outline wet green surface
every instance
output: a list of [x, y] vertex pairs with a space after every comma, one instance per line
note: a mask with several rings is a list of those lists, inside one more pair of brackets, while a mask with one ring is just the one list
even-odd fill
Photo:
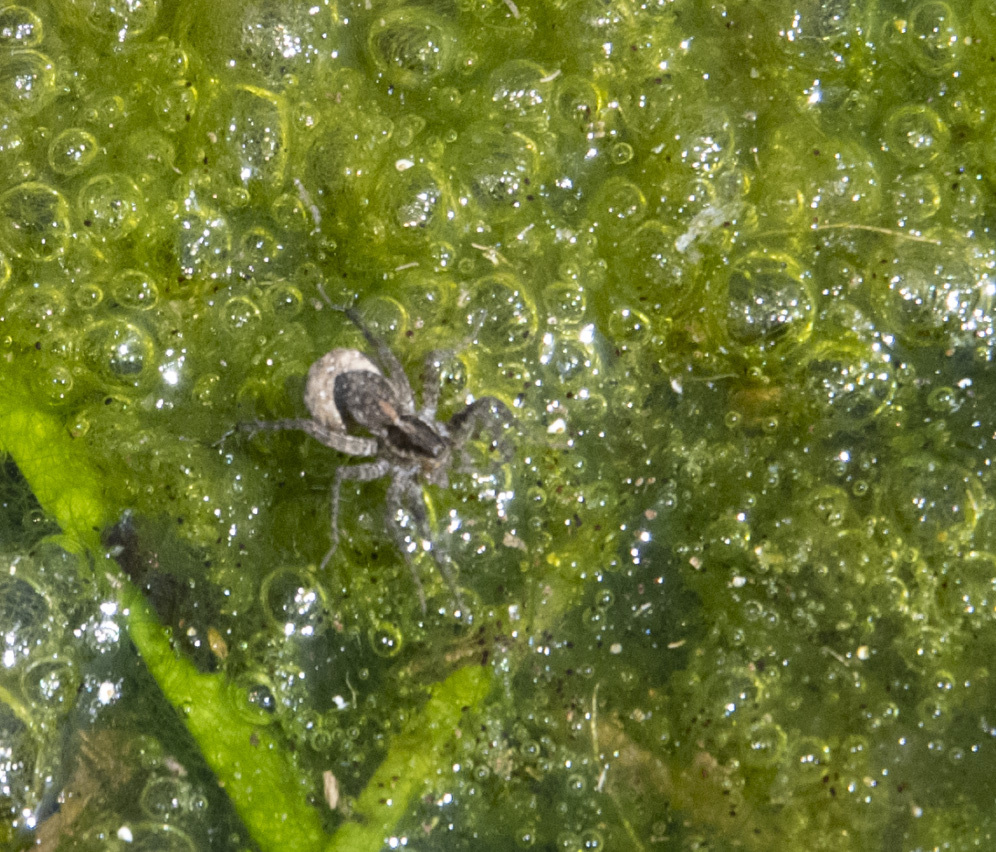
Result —
[[[996, 19], [987, 2], [501, 2], [66, 2], [0, 7], [0, 444], [8, 454], [0, 497], [3, 560], [0, 725], [3, 843], [16, 850], [36, 836], [61, 848], [372, 849], [987, 849], [994, 840], [996, 564], [992, 490], [994, 282], [991, 85]], [[349, 459], [297, 432], [224, 435], [245, 420], [301, 417], [307, 367], [332, 347], [363, 347], [361, 335], [320, 299], [319, 283], [336, 303], [351, 303], [399, 356], [417, 388], [426, 354], [444, 347], [440, 416], [449, 417], [471, 399], [494, 394], [515, 412], [507, 459], [480, 440], [456, 454], [447, 485], [423, 489], [434, 535], [413, 564], [430, 604], [422, 614], [411, 568], [395, 545], [383, 481], [345, 485], [339, 550], [325, 571], [331, 478]], [[445, 557], [458, 567], [461, 612], [436, 565]]]

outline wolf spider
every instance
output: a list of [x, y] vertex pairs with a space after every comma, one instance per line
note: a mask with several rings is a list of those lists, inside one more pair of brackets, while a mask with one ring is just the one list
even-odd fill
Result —
[[[320, 564], [323, 570], [338, 549], [340, 497], [343, 481], [365, 482], [391, 476], [386, 498], [392, 535], [409, 564], [423, 613], [426, 609], [425, 595], [413, 559], [416, 539], [430, 540], [429, 521], [419, 481], [445, 487], [448, 483], [447, 472], [454, 454], [472, 434], [489, 424], [495, 442], [501, 425], [515, 420], [506, 405], [495, 397], [484, 396], [466, 405], [443, 423], [436, 416], [441, 381], [437, 364], [442, 353], [435, 349], [426, 358], [421, 407], [417, 407], [414, 391], [398, 359], [382, 339], [373, 334], [353, 308], [333, 305], [321, 290], [325, 302], [353, 322], [374, 351], [376, 361], [357, 349], [335, 348], [310, 366], [303, 400], [312, 418], [246, 421], [238, 428], [250, 432], [299, 429], [329, 447], [349, 456], [372, 457], [371, 461], [338, 467], [331, 488], [331, 546]], [[433, 549], [440, 572], [462, 610], [462, 602], [448, 556]], [[415, 526], [409, 541], [402, 521], [407, 511]]]

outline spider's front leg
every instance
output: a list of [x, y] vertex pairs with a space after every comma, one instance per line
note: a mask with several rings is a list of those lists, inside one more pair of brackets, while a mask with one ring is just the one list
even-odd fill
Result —
[[394, 389], [406, 414], [415, 414], [414, 392], [399, 360], [385, 342], [368, 327], [356, 309], [351, 306], [337, 305], [331, 301], [320, 282], [317, 288], [323, 300], [331, 309], [343, 313], [360, 331], [369, 345], [375, 348], [380, 368], [386, 373], [386, 377]]
[[396, 393], [405, 413], [410, 414], [415, 414], [415, 403], [414, 394], [407, 376], [399, 360], [384, 340], [374, 333], [364, 322], [357, 311], [351, 307], [346, 308], [336, 308], [344, 313], [361, 332], [368, 344], [375, 348], [380, 365]]
[[505, 403], [495, 397], [484, 396], [471, 403], [451, 417], [447, 425], [454, 446], [459, 447], [472, 435], [487, 428], [493, 442], [502, 453], [506, 460], [511, 456], [511, 448], [502, 445], [500, 439], [503, 425], [516, 422], [514, 416]]
[[331, 491], [331, 545], [320, 564], [320, 569], [324, 570], [337, 550], [339, 542], [339, 511], [341, 488], [343, 481], [367, 482], [383, 477], [390, 469], [389, 463], [383, 459], [378, 461], [348, 466], [341, 466], [336, 470]]
[[432, 350], [427, 355], [424, 362], [422, 376], [422, 401], [420, 411], [421, 415], [431, 420], [435, 420], [441, 389], [441, 365], [443, 360], [453, 353], [448, 350]]

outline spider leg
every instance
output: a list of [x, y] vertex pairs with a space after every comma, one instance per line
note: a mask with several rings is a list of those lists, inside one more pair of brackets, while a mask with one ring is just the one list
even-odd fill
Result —
[[474, 324], [474, 330], [453, 348], [431, 350], [426, 357], [423, 368], [422, 385], [422, 396], [423, 400], [421, 413], [435, 420], [441, 388], [441, 376], [440, 363], [443, 359], [457, 354], [470, 346], [483, 323], [484, 316]]
[[300, 418], [271, 421], [256, 420], [242, 423], [237, 427], [237, 431], [244, 431], [251, 435], [261, 431], [300, 430], [324, 445], [348, 455], [359, 456], [372, 456], [377, 453], [378, 445], [376, 439], [350, 435], [326, 428], [314, 420]]
[[400, 362], [384, 341], [365, 324], [357, 310], [351, 306], [336, 305], [329, 299], [322, 286], [318, 283], [318, 291], [327, 305], [332, 309], [343, 313], [360, 330], [368, 344], [376, 350], [380, 366], [385, 372], [407, 414], [415, 414], [414, 393]]
[[331, 491], [331, 546], [323, 558], [319, 570], [324, 570], [335, 553], [339, 544], [339, 511], [342, 482], [346, 481], [367, 482], [384, 476], [389, 471], [389, 463], [385, 460], [346, 466], [341, 466], [336, 470]]
[[[412, 531], [416, 537], [427, 540], [431, 540], [428, 517], [420, 485], [414, 477], [407, 476], [396, 478], [389, 489], [387, 497], [388, 507], [393, 519], [406, 512], [412, 518]], [[405, 554], [416, 588], [423, 614], [427, 609], [424, 591], [415, 562], [408, 550], [405, 531], [399, 524], [393, 522], [392, 526], [398, 547]], [[463, 610], [463, 600], [452, 569], [452, 560], [433, 546], [432, 553], [437, 567], [459, 608]]]
[[427, 514], [417, 485], [411, 476], [396, 476], [387, 490], [386, 500], [389, 517], [389, 524], [397, 546], [408, 564], [419, 599], [421, 611], [425, 613], [427, 608], [424, 590], [413, 558], [408, 548], [408, 543], [405, 531], [399, 520], [407, 511], [413, 521], [413, 532], [416, 539], [423, 538], [427, 525]]
[[436, 557], [436, 563], [443, 578], [452, 595], [459, 610], [463, 612], [465, 609], [462, 597], [456, 581], [454, 572], [452, 568], [454, 564], [452, 559], [448, 554], [438, 553], [434, 551]]
[[441, 361], [445, 358], [454, 354], [454, 350], [446, 349], [433, 349], [427, 355], [424, 362], [422, 376], [422, 403], [420, 415], [429, 419], [435, 421], [441, 389]]
[[[515, 418], [505, 403], [495, 397], [485, 396], [476, 400], [452, 416], [448, 423], [448, 426], [454, 446], [460, 446], [475, 432], [487, 426], [493, 441], [497, 442], [501, 434], [501, 426], [506, 423], [514, 422]], [[508, 449], [499, 447], [502, 451], [503, 456], [508, 456]]]
[[380, 365], [394, 389], [404, 409], [405, 414], [415, 414], [415, 400], [413, 391], [408, 378], [399, 360], [383, 339], [373, 333], [363, 321], [357, 311], [353, 307], [341, 309], [346, 315], [361, 332], [369, 345], [375, 348]]

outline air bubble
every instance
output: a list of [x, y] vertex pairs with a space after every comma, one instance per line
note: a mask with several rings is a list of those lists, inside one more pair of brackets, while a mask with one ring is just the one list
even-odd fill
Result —
[[416, 89], [428, 86], [450, 70], [454, 41], [453, 35], [445, 25], [431, 14], [421, 10], [401, 8], [376, 19], [369, 33], [368, 47], [372, 60], [388, 82], [403, 88]]
[[776, 134], [771, 147], [772, 157], [769, 168], [782, 175], [780, 181], [771, 184], [776, 194], [770, 200], [774, 208], [782, 211], [779, 215], [802, 226], [811, 226], [814, 221], [837, 222], [865, 222], [874, 220], [881, 204], [883, 182], [870, 152], [859, 144], [837, 138], [798, 139], [798, 134], [784, 131]]
[[6, 55], [0, 62], [0, 102], [17, 116], [29, 116], [34, 115], [47, 105], [56, 92], [56, 76], [54, 66], [49, 58], [43, 54], [33, 50], [14, 50]]
[[827, 485], [816, 489], [809, 497], [809, 504], [814, 516], [822, 526], [838, 529], [843, 526], [848, 516], [850, 509], [850, 500], [845, 490], [835, 486]]
[[429, 227], [440, 218], [439, 213], [444, 207], [444, 182], [427, 166], [418, 164], [399, 171], [394, 169], [387, 173], [380, 186], [381, 203], [392, 222], [404, 232], [416, 232]]
[[233, 334], [242, 335], [253, 333], [260, 325], [262, 318], [261, 312], [253, 300], [243, 296], [237, 296], [228, 300], [222, 307], [222, 316], [225, 327]]
[[972, 551], [952, 563], [952, 567], [948, 574], [948, 585], [953, 584], [958, 610], [965, 614], [990, 623], [996, 616], [996, 555], [988, 552]]
[[631, 161], [634, 156], [634, 149], [630, 144], [623, 142], [618, 142], [613, 145], [610, 151], [610, 157], [613, 164], [618, 165], [623, 165]]
[[221, 377], [216, 373], [210, 373], [202, 376], [197, 379], [192, 389], [192, 395], [195, 401], [203, 405], [208, 406], [212, 405], [219, 396]]
[[1, 807], [6, 821], [16, 814], [20, 815], [22, 808], [26, 813], [37, 803], [34, 777], [37, 758], [37, 748], [25, 723], [19, 720], [11, 708], [6, 704], [0, 704], [0, 787], [3, 791], [3, 798]]
[[601, 107], [601, 99], [598, 92], [589, 80], [583, 77], [571, 75], [558, 78], [554, 103], [556, 116], [565, 129], [586, 132], [596, 119]]
[[781, 766], [784, 761], [787, 742], [787, 736], [785, 732], [780, 726], [769, 720], [752, 723], [748, 732], [748, 749], [744, 755], [744, 763], [753, 768], [764, 768]]
[[640, 351], [650, 343], [653, 337], [653, 328], [650, 318], [644, 313], [638, 310], [626, 307], [621, 307], [613, 311], [608, 320], [607, 325], [608, 334], [613, 343], [622, 350], [631, 351]]
[[79, 128], [70, 128], [61, 132], [53, 139], [48, 148], [48, 161], [51, 168], [57, 173], [64, 176], [69, 176], [77, 174], [83, 171], [94, 162], [98, 152], [98, 142], [92, 134]]
[[581, 846], [581, 840], [579, 835], [574, 832], [568, 831], [563, 831], [557, 834], [555, 842], [555, 849], [559, 852], [578, 852]]
[[907, 47], [916, 65], [927, 74], [940, 75], [950, 71], [957, 63], [962, 41], [959, 31], [959, 22], [951, 7], [946, 3], [935, 0], [927, 0], [915, 6], [908, 18], [904, 36], [908, 41]]
[[484, 319], [477, 336], [481, 345], [491, 352], [498, 354], [520, 349], [532, 343], [535, 336], [538, 322], [535, 310], [519, 281], [511, 274], [495, 274], [477, 280], [470, 288], [470, 303], [473, 308], [475, 318]]
[[537, 829], [535, 825], [520, 827], [515, 833], [515, 842], [517, 847], [523, 849], [531, 848], [535, 845], [537, 837]]
[[89, 367], [105, 380], [121, 385], [138, 386], [145, 384], [156, 374], [156, 347], [148, 334], [137, 326], [119, 319], [109, 319], [96, 324], [86, 333], [84, 354]]
[[896, 222], [902, 227], [916, 227], [928, 222], [935, 216], [940, 209], [942, 201], [940, 184], [936, 175], [926, 169], [897, 175], [891, 188], [892, 208], [891, 212]]
[[726, 329], [728, 336], [736, 343], [764, 350], [779, 345], [804, 341], [811, 333], [815, 309], [815, 302], [807, 275], [794, 260], [785, 256], [757, 252], [747, 256], [734, 264], [727, 283]]
[[879, 265], [876, 281], [880, 282], [878, 291], [874, 294], [884, 326], [896, 330], [903, 341], [910, 345], [935, 345], [967, 340], [987, 330], [992, 324], [992, 311], [996, 286], [988, 273], [975, 269], [970, 248], [953, 239], [943, 246], [915, 243], [896, 249], [886, 264]]
[[[249, 227], [238, 237], [238, 254], [240, 262], [243, 268], [255, 275], [265, 274], [267, 267], [272, 264], [284, 247], [281, 242], [270, 229], [262, 226]], [[262, 284], [268, 283], [262, 280]]]
[[50, 261], [63, 253], [70, 237], [69, 206], [64, 197], [56, 190], [42, 183], [28, 182], [12, 188], [0, 196], [0, 243], [16, 257], [38, 261]]
[[293, 569], [278, 569], [265, 578], [261, 587], [260, 596], [264, 611], [285, 637], [311, 637], [323, 630], [326, 622], [327, 608], [324, 591], [307, 573]]
[[981, 487], [976, 479], [958, 467], [926, 453], [901, 459], [895, 469], [891, 487], [886, 491], [894, 513], [907, 532], [926, 544], [940, 543], [955, 546], [966, 541], [975, 528], [982, 499]]
[[153, 278], [141, 270], [125, 270], [115, 276], [112, 285], [112, 294], [115, 300], [123, 307], [140, 310], [147, 310], [156, 306], [158, 300], [159, 288]]
[[589, 216], [597, 227], [604, 228], [610, 235], [617, 236], [639, 225], [646, 213], [647, 203], [642, 191], [636, 184], [626, 179], [617, 177], [606, 180], [599, 186], [589, 211]]
[[155, 177], [164, 179], [175, 174], [176, 146], [168, 137], [151, 128], [143, 130], [138, 130], [129, 134], [127, 139], [129, 156], [133, 157], [136, 162], [140, 160], [145, 174], [148, 178]]
[[406, 308], [396, 299], [386, 296], [377, 296], [363, 300], [361, 313], [365, 323], [374, 333], [387, 340], [404, 333], [409, 324], [409, 318]]
[[138, 36], [147, 31], [155, 22], [159, 10], [160, 0], [99, 0], [75, 0], [75, 4], [86, 23], [96, 31], [112, 36], [121, 42], [127, 38]]
[[67, 713], [73, 708], [79, 683], [79, 677], [69, 662], [57, 659], [38, 661], [25, 670], [21, 680], [22, 688], [26, 697], [40, 710], [46, 712]]
[[36, 47], [43, 41], [43, 22], [33, 11], [23, 6], [11, 5], [0, 9], [0, 47], [7, 51], [17, 47], [24, 48]]
[[950, 131], [934, 110], [922, 105], [906, 105], [895, 110], [890, 114], [886, 122], [884, 134], [889, 151], [905, 164], [926, 165], [947, 149]]
[[231, 230], [227, 220], [220, 212], [198, 208], [196, 204], [191, 204], [188, 209], [180, 215], [175, 223], [178, 259], [182, 273], [189, 278], [198, 275], [214, 278], [227, 274], [231, 250]]
[[552, 334], [544, 334], [540, 353], [540, 363], [551, 372], [560, 386], [574, 396], [578, 396], [587, 382], [597, 379], [600, 372], [598, 359], [587, 346], [577, 341]]
[[458, 296], [455, 282], [434, 272], [411, 269], [399, 277], [393, 291], [399, 301], [408, 306], [409, 316], [414, 327], [438, 328], [453, 319], [451, 309]]
[[328, 42], [329, 35], [336, 32], [337, 27], [329, 27], [327, 8], [305, 4], [284, 4], [252, 3], [241, 5], [245, 15], [236, 24], [222, 29], [239, 35], [237, 50], [231, 53], [241, 65], [243, 56], [255, 71], [273, 85], [286, 84], [290, 75], [302, 75], [324, 55], [336, 55], [337, 44]]
[[461, 165], [474, 196], [482, 205], [493, 213], [499, 210], [519, 207], [527, 198], [530, 186], [534, 184], [539, 165], [539, 154], [535, 144], [531, 139], [520, 133], [480, 126], [475, 126], [464, 134], [459, 149], [461, 153]]
[[547, 102], [550, 96], [552, 84], [547, 71], [533, 61], [517, 59], [505, 63], [492, 73], [490, 81], [491, 100], [507, 115], [524, 119], [539, 120], [546, 118]]
[[282, 322], [293, 319], [300, 314], [304, 304], [304, 298], [299, 288], [291, 284], [281, 283], [275, 285], [267, 291], [266, 297], [269, 305], [273, 312]]
[[45, 597], [30, 583], [21, 577], [8, 575], [0, 578], [0, 655], [3, 668], [8, 670], [33, 656], [45, 647], [53, 629], [51, 608]]
[[73, 301], [80, 308], [86, 310], [91, 310], [99, 306], [102, 302], [104, 298], [104, 291], [98, 284], [91, 282], [81, 282], [73, 293]]
[[146, 816], [166, 822], [175, 819], [182, 818], [188, 810], [192, 795], [191, 784], [179, 777], [155, 776], [148, 779], [139, 796], [139, 806]]
[[144, 206], [141, 192], [132, 180], [125, 175], [105, 174], [94, 177], [88, 181], [80, 191], [77, 202], [83, 225], [97, 236], [111, 240], [121, 239], [131, 233], [138, 225], [142, 217]]
[[731, 120], [725, 110], [712, 106], [704, 99], [696, 106], [688, 107], [689, 100], [683, 101], [686, 107], [676, 119], [676, 126], [683, 129], [674, 136], [679, 145], [679, 156], [681, 161], [701, 174], [712, 176], [736, 164], [736, 140]]
[[278, 196], [273, 202], [271, 209], [272, 220], [281, 229], [293, 232], [311, 232], [315, 226], [315, 220], [309, 208], [297, 193], [285, 193]]
[[59, 404], [66, 401], [74, 386], [74, 374], [69, 368], [61, 364], [55, 364], [36, 373], [33, 377], [33, 383], [42, 399], [52, 404]]
[[597, 830], [591, 829], [582, 833], [581, 840], [581, 849], [586, 850], [603, 850], [606, 848], [603, 835]]
[[957, 412], [961, 406], [958, 392], [953, 387], [942, 386], [931, 391], [927, 399], [927, 404], [930, 409], [936, 413], [945, 415]]
[[208, 142], [207, 156], [213, 167], [222, 171], [235, 182], [251, 188], [255, 183], [267, 187], [278, 187], [284, 179], [288, 150], [288, 119], [285, 101], [279, 96], [265, 89], [251, 86], [238, 86], [225, 90], [212, 100], [205, 113], [203, 136]]
[[576, 326], [581, 324], [585, 318], [586, 304], [586, 295], [583, 286], [576, 282], [569, 281], [556, 281], [545, 288], [543, 292], [543, 301], [551, 320], [558, 326]]
[[844, 340], [839, 342], [828, 341], [815, 346], [801, 373], [803, 385], [824, 408], [823, 413], [857, 424], [870, 422], [891, 400], [897, 387], [890, 354], [877, 341], [869, 344]]
[[568, 792], [574, 795], [582, 795], [587, 791], [588, 785], [586, 777], [580, 773], [573, 773], [567, 777], [566, 785]]
[[153, 106], [160, 127], [167, 133], [178, 133], [186, 127], [196, 113], [198, 104], [198, 90], [185, 80], [179, 79], [162, 86], [156, 93]]
[[246, 718], [255, 721], [267, 721], [269, 716], [277, 711], [277, 701], [270, 684], [260, 679], [254, 679], [248, 676], [245, 680], [245, 687], [246, 705], [244, 714]]
[[660, 303], [667, 310], [674, 310], [682, 306], [690, 290], [693, 279], [688, 270], [686, 258], [676, 247], [677, 235], [673, 229], [658, 221], [647, 221], [640, 225], [620, 246], [620, 268], [615, 270], [626, 277], [627, 286], [634, 286], [642, 293]]
[[403, 634], [397, 626], [389, 622], [378, 622], [368, 631], [368, 636], [372, 649], [376, 655], [385, 658], [392, 658], [399, 654], [403, 646]]

